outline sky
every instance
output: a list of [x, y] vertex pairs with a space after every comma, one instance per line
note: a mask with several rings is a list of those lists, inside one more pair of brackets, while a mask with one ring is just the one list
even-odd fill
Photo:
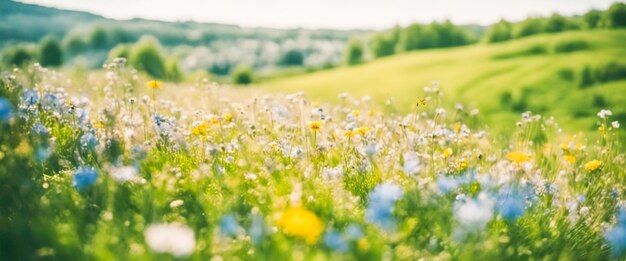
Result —
[[555, 12], [566, 15], [581, 14], [592, 8], [605, 9], [616, 0], [314, 0], [162, 0], [22, 0], [22, 2], [67, 9], [85, 11], [116, 19], [140, 18], [169, 21], [185, 21], [212, 22], [257, 27], [292, 28], [298, 27], [309, 28], [354, 29], [382, 29], [398, 25], [405, 25], [415, 22], [425, 23], [437, 20], [449, 19], [455, 23], [488, 25], [502, 18], [514, 21], [522, 19], [530, 15], [549, 15]]

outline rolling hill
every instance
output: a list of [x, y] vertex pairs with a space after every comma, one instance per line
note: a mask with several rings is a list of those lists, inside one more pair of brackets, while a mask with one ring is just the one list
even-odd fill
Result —
[[[273, 80], [262, 84], [264, 90], [280, 92], [304, 91], [309, 97], [321, 101], [338, 101], [338, 94], [345, 91], [357, 96], [370, 95], [373, 101], [382, 106], [389, 97], [394, 97], [398, 111], [406, 112], [412, 109], [417, 96], [425, 96], [423, 88], [437, 80], [445, 96], [445, 101], [450, 103], [460, 101], [470, 107], [480, 108], [482, 115], [487, 115], [486, 122], [501, 126], [514, 126], [521, 112], [530, 111], [547, 116], [555, 116], [563, 126], [591, 130], [596, 128], [596, 113], [601, 109], [607, 108], [613, 111], [615, 119], [626, 122], [626, 82], [624, 68], [626, 61], [626, 30], [599, 30], [595, 31], [580, 31], [538, 36], [496, 44], [480, 44], [463, 47], [410, 52], [369, 62], [362, 65]], [[587, 66], [594, 73], [609, 67], [618, 76], [581, 87], [582, 71]]]

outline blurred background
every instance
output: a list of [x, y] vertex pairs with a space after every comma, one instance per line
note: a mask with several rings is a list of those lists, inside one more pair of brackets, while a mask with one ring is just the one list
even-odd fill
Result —
[[258, 85], [270, 91], [303, 91], [315, 98], [334, 101], [341, 92], [374, 96], [374, 101], [391, 110], [407, 111], [414, 101], [414, 94], [433, 81], [440, 81], [443, 90], [457, 100], [487, 112], [495, 120], [509, 120], [509, 115], [530, 111], [579, 120], [575, 124], [588, 130], [595, 129], [595, 112], [603, 108], [613, 108], [618, 120], [626, 120], [626, 5], [618, 1], [505, 1], [482, 0], [469, 3], [457, 0], [431, 1], [343, 1], [339, 3], [324, 0], [313, 2], [277, 0], [261, 1], [238, 0], [221, 3], [214, 1], [110, 1], [42, 0], [18, 1], [0, 0], [0, 49], [2, 69], [25, 67], [37, 62], [46, 67], [55, 67], [62, 71], [98, 71], [104, 63], [116, 57], [124, 57], [132, 67], [148, 77], [173, 82], [193, 81], [199, 78], [237, 86]]

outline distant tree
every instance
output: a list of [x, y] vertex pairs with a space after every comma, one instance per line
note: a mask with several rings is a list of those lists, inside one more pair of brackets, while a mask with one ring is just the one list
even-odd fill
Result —
[[364, 48], [363, 44], [360, 40], [356, 39], [351, 39], [347, 45], [347, 49], [345, 53], [345, 63], [348, 65], [354, 65], [359, 64], [363, 62]]
[[233, 84], [246, 85], [252, 83], [253, 79], [253, 72], [252, 68], [248, 65], [246, 65], [240, 64], [234, 69], [231, 75]]
[[608, 26], [615, 28], [626, 27], [626, 4], [622, 3], [613, 3], [605, 13], [605, 18]]
[[284, 53], [280, 59], [278, 63], [279, 65], [284, 66], [302, 66], [304, 63], [304, 55], [301, 50], [291, 49]]
[[57, 40], [52, 37], [47, 37], [42, 40], [40, 45], [39, 62], [42, 66], [58, 66], [62, 65], [63, 60], [63, 56], [61, 47]]
[[543, 32], [543, 22], [541, 18], [531, 17], [528, 18], [522, 22], [517, 24], [514, 28], [514, 38], [519, 38], [528, 36], [538, 34]]
[[146, 37], [142, 37], [139, 42], [132, 47], [129, 54], [129, 61], [132, 66], [139, 70], [142, 70], [146, 72], [150, 75], [157, 78], [165, 78], [166, 74], [165, 61], [162, 55], [160, 43], [153, 37], [148, 36]]
[[102, 27], [98, 26], [93, 29], [89, 37], [89, 43], [93, 48], [98, 49], [105, 49], [109, 47], [109, 36], [106, 30]]
[[177, 60], [175, 59], [169, 59], [166, 65], [167, 79], [173, 82], [180, 82], [184, 77]]
[[21, 67], [34, 60], [35, 56], [27, 47], [23, 46], [15, 46], [11, 47], [5, 48], [2, 54], [2, 58], [4, 63], [9, 66], [14, 66]]
[[127, 44], [119, 44], [109, 51], [108, 58], [111, 59], [120, 57], [123, 58], [129, 59], [130, 54], [131, 50], [131, 45]]
[[512, 37], [512, 24], [506, 20], [503, 19], [498, 22], [489, 27], [489, 28], [485, 35], [485, 41], [489, 43], [501, 42], [510, 40]]
[[567, 18], [566, 18], [556, 13], [549, 17], [545, 23], [544, 31], [550, 33], [554, 33], [563, 31], [567, 29], [568, 27], [567, 22], [568, 24]]
[[583, 19], [587, 28], [590, 29], [594, 29], [599, 27], [601, 19], [602, 19], [603, 12], [598, 10], [591, 10], [584, 14]]
[[382, 57], [392, 55], [395, 53], [396, 49], [399, 39], [401, 30], [398, 26], [388, 32], [380, 33], [373, 37], [370, 43], [372, 51], [374, 57]]
[[79, 35], [73, 35], [67, 34], [64, 38], [62, 42], [63, 47], [66, 53], [70, 55], [74, 55], [78, 54], [82, 52], [86, 49], [87, 44], [83, 38]]

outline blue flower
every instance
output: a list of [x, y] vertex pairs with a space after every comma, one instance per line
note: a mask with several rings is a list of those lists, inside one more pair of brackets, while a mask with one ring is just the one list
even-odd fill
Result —
[[90, 186], [96, 183], [98, 176], [98, 174], [96, 170], [92, 168], [82, 167], [80, 167], [74, 171], [73, 180], [72, 184], [76, 189], [81, 190], [86, 187]]
[[514, 221], [518, 218], [524, 215], [526, 211], [526, 207], [523, 198], [519, 197], [519, 195], [507, 195], [509, 196], [504, 196], [497, 199], [496, 207], [497, 211], [501, 214], [504, 219], [508, 221]]
[[605, 240], [610, 244], [611, 251], [614, 256], [619, 257], [626, 254], [626, 224], [617, 224], [616, 226], [606, 231], [604, 235]]
[[335, 231], [328, 231], [324, 236], [324, 244], [329, 248], [335, 251], [344, 252], [348, 251], [349, 250], [349, 246], [347, 241], [345, 240], [341, 234]]
[[248, 233], [251, 239], [251, 240], [255, 245], [261, 242], [266, 230], [265, 229], [264, 221], [262, 216], [258, 214], [253, 214], [251, 219], [252, 219], [250, 226], [248, 230]]
[[387, 231], [393, 231], [395, 228], [395, 221], [393, 217], [393, 208], [397, 200], [401, 198], [403, 192], [401, 187], [395, 184], [389, 183], [384, 183], [377, 186], [369, 195], [369, 204], [366, 210], [365, 216], [368, 221]]
[[80, 143], [83, 148], [89, 150], [94, 149], [95, 147], [98, 143], [98, 141], [95, 136], [91, 133], [86, 133], [82, 135], [80, 139]]
[[36, 159], [40, 161], [44, 161], [49, 158], [49, 157], [51, 153], [49, 148], [45, 147], [39, 147], [36, 152]]
[[34, 133], [43, 137], [46, 137], [49, 131], [48, 130], [44, 125], [38, 122], [32, 127], [31, 131]]
[[28, 90], [24, 92], [23, 97], [23, 102], [27, 105], [33, 105], [37, 103], [38, 101], [38, 95], [36, 91], [32, 90]]
[[0, 97], [0, 121], [3, 122], [8, 122], [11, 117], [11, 112], [12, 110], [11, 105], [9, 101], [2, 97]]
[[360, 226], [355, 224], [351, 224], [346, 228], [345, 232], [349, 240], [357, 240], [361, 239], [364, 235], [364, 234]]
[[238, 223], [235, 216], [233, 214], [229, 214], [224, 216], [223, 216], [220, 223], [220, 231], [225, 235], [234, 237], [235, 236], [239, 235], [241, 232], [241, 228]]

